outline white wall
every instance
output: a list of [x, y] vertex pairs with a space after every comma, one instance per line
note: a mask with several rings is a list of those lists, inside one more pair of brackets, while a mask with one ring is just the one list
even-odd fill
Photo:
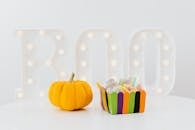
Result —
[[118, 36], [122, 43], [126, 46], [134, 32], [141, 29], [152, 28], [160, 28], [169, 31], [175, 38], [177, 50], [176, 73], [176, 83], [172, 94], [184, 96], [195, 97], [194, 91], [195, 91], [194, 75], [195, 71], [194, 67], [195, 65], [195, 58], [192, 57], [195, 55], [194, 46], [195, 40], [193, 36], [195, 27], [195, 16], [194, 18], [195, 10], [194, 6], [195, 2], [192, 0], [148, 0], [135, 0], [137, 1], [129, 0], [79, 0], [38, 0], [8, 0], [4, 1], [1, 1], [0, 8], [0, 57], [1, 61], [0, 66], [0, 79], [1, 83], [0, 100], [0, 104], [2, 104], [12, 100], [14, 96], [14, 90], [16, 87], [21, 85], [21, 77], [20, 79], [21, 71], [21, 45], [15, 42], [16, 38], [14, 35], [14, 30], [20, 28], [62, 28], [70, 38], [70, 43], [76, 42], [75, 41], [83, 30], [94, 28], [105, 28], [113, 30]]

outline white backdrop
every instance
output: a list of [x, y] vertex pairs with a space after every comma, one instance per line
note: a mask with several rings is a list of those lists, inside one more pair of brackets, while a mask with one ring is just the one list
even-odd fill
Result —
[[195, 2], [192, 0], [179, 0], [136, 0], [137, 1], [129, 0], [88, 0], [52, 0], [7, 0], [0, 3], [0, 44], [0, 56], [1, 60], [0, 69], [1, 88], [0, 95], [0, 104], [3, 104], [13, 100], [14, 96], [14, 91], [16, 87], [21, 85], [21, 44], [17, 44], [14, 34], [15, 29], [26, 28], [59, 28], [65, 31], [65, 32], [69, 38], [69, 44], [74, 44], [78, 38], [78, 37], [84, 30], [89, 29], [103, 28], [111, 30], [116, 33], [118, 37], [121, 41], [124, 47], [127, 47], [128, 43], [135, 31], [151, 28], [158, 28], [169, 31], [175, 39], [177, 51], [176, 60], [176, 82], [172, 94], [183, 96], [194, 97], [195, 85], [193, 75], [195, 72], [194, 65], [195, 67], [195, 58], [192, 57], [195, 55], [194, 46], [195, 39], [193, 38], [195, 26], [195, 16], [194, 18], [195, 10], [194, 6]]

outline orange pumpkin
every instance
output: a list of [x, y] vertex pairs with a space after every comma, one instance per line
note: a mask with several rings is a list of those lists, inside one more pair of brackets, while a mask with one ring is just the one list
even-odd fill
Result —
[[69, 81], [57, 81], [51, 84], [49, 91], [49, 99], [52, 104], [60, 108], [67, 110], [77, 110], [82, 108], [88, 105], [92, 100], [93, 96], [91, 88], [89, 84], [85, 81], [77, 80], [73, 80], [74, 76], [74, 73], [73, 73]]

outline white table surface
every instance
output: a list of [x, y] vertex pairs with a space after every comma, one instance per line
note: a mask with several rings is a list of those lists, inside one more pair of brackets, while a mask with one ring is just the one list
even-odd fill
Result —
[[191, 130], [195, 130], [195, 100], [191, 99], [173, 96], [168, 96], [164, 97], [150, 97], [147, 101], [146, 112], [141, 114], [134, 114], [112, 115], [105, 112], [100, 109], [99, 105], [92, 105], [86, 108], [85, 110], [69, 112], [60, 110], [54, 107], [48, 102], [46, 100], [38, 102], [31, 101], [27, 100], [23, 100], [18, 102], [11, 103], [0, 107], [0, 130], [68, 130], [66, 129], [73, 130], [101, 130], [105, 129], [110, 130], [156, 130], [184, 130], [186, 129]]

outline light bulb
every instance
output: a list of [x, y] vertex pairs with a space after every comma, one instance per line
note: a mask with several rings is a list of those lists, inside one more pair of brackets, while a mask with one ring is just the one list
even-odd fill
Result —
[[90, 39], [94, 38], [94, 33], [93, 32], [89, 32], [87, 35], [88, 38]]
[[60, 35], [56, 35], [56, 39], [59, 40], [63, 39], [62, 38], [62, 36]]
[[156, 38], [161, 39], [163, 36], [162, 32], [156, 32], [155, 35]]
[[61, 50], [58, 50], [58, 54], [63, 55], [64, 54], [64, 50], [63, 49], [59, 49]]
[[112, 45], [111, 48], [112, 51], [116, 51], [117, 50], [117, 46], [116, 45]]
[[16, 98], [20, 99], [23, 98], [24, 95], [23, 92], [17, 92], [16, 97]]
[[82, 51], [86, 51], [86, 47], [83, 43], [80, 47], [81, 52]]
[[43, 36], [45, 35], [45, 31], [41, 30], [40, 29], [39, 33], [42, 37]]
[[64, 77], [66, 74], [66, 73], [62, 71], [61, 73], [60, 71], [60, 76]]
[[16, 33], [18, 37], [22, 37], [23, 35], [23, 31], [19, 30], [16, 32]]
[[133, 63], [134, 67], [139, 67], [140, 65], [139, 61], [135, 60], [134, 61]]
[[16, 91], [16, 98], [19, 98], [17, 99], [22, 98], [23, 98], [24, 94], [23, 93], [22, 88], [17, 88]]
[[28, 66], [31, 67], [33, 66], [33, 62], [30, 60], [28, 60], [27, 63]]
[[105, 38], [110, 38], [111, 34], [109, 32], [105, 32], [104, 35]]
[[80, 79], [86, 81], [87, 80], [86, 76], [83, 75], [83, 77], [82, 75]]
[[141, 48], [137, 45], [134, 45], [133, 48], [134, 51], [137, 51]]
[[166, 75], [162, 78], [166, 81], [169, 81], [169, 76]]
[[157, 93], [162, 93], [162, 89], [160, 88], [156, 88]]
[[34, 83], [33, 82], [32, 78], [28, 78], [30, 79], [27, 79], [27, 83], [30, 84]]
[[112, 67], [116, 67], [117, 65], [117, 61], [113, 59], [112, 61], [111, 59], [111, 65]]
[[146, 32], [142, 32], [141, 34], [141, 38], [145, 39], [146, 37], [147, 39], [147, 33]]
[[32, 50], [33, 48], [33, 44], [29, 43], [28, 43], [26, 47], [28, 50]]
[[169, 50], [169, 46], [168, 45], [164, 45], [163, 48], [164, 51], [168, 51]]
[[163, 64], [164, 66], [168, 66], [169, 64], [169, 60], [165, 59], [164, 61], [163, 59]]
[[42, 91], [41, 90], [39, 94], [40, 96], [41, 97], [42, 97], [46, 94]]
[[81, 64], [82, 67], [86, 67], [87, 66], [87, 62], [86, 61], [82, 61]]

